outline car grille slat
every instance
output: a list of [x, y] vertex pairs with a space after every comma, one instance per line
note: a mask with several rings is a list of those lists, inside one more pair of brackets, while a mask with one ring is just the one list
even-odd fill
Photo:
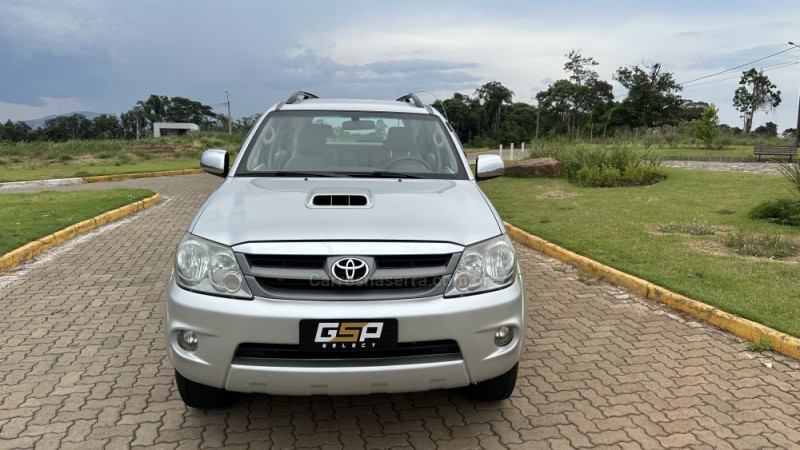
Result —
[[398, 255], [376, 256], [375, 259], [379, 268], [393, 269], [408, 268], [446, 267], [448, 264], [452, 255]]
[[396, 349], [388, 351], [352, 351], [301, 351], [299, 345], [287, 344], [242, 343], [237, 348], [234, 358], [265, 359], [295, 359], [299, 360], [320, 359], [328, 360], [343, 359], [377, 359], [421, 356], [455, 355], [461, 355], [460, 348], [455, 340], [440, 340], [438, 341], [429, 341], [398, 343]]
[[326, 257], [315, 255], [248, 255], [247, 258], [251, 267], [272, 268], [303, 269], [320, 269], [324, 268]]

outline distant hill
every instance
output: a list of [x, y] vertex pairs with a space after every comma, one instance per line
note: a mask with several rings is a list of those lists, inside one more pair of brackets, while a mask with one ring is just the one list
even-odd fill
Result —
[[62, 116], [71, 116], [76, 114], [80, 114], [91, 120], [101, 114], [100, 113], [88, 111], [76, 111], [63, 114], [51, 115], [37, 119], [23, 121], [27, 124], [34, 129], [41, 128], [44, 124], [46, 120], [57, 117]]

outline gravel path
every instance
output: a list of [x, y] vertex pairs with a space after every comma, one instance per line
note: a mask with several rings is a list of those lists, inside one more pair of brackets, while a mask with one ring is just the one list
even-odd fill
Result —
[[777, 163], [767, 162], [710, 162], [688, 161], [664, 161], [663, 164], [666, 167], [680, 168], [696, 170], [723, 171], [740, 172], [779, 175], [780, 173], [779, 169], [781, 165]]

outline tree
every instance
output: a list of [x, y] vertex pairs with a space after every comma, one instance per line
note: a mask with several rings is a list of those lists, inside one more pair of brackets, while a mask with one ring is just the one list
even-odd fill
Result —
[[680, 109], [678, 114], [681, 121], [690, 122], [701, 120], [703, 117], [704, 111], [710, 106], [708, 103], [700, 101], [695, 101], [686, 99], [681, 101]]
[[589, 68], [600, 64], [591, 57], [584, 57], [574, 49], [565, 55], [568, 59], [564, 66], [564, 71], [570, 74], [570, 79], [575, 85], [582, 86], [588, 84], [593, 80], [599, 79], [596, 71]]
[[480, 134], [480, 120], [482, 109], [480, 103], [477, 99], [471, 99], [469, 96], [456, 92], [452, 98], [441, 101], [437, 100], [431, 105], [445, 115], [455, 130], [461, 142], [467, 143]]
[[577, 133], [579, 129], [592, 134], [595, 118], [606, 115], [613, 102], [613, 89], [610, 84], [599, 79], [598, 73], [591, 68], [600, 64], [590, 57], [585, 57], [575, 50], [565, 55], [567, 61], [564, 65], [564, 71], [569, 74], [569, 79], [556, 81], [547, 90], [537, 94], [537, 99], [545, 112], [545, 129], [549, 129], [551, 134], [555, 131], [562, 133]]
[[233, 128], [235, 132], [240, 133], [244, 133], [250, 130], [255, 124], [260, 117], [262, 113], [256, 113], [249, 116], [246, 116], [236, 120], [234, 120]]
[[493, 137], [497, 143], [500, 139], [499, 133], [501, 105], [504, 103], [511, 103], [514, 93], [509, 89], [496, 80], [485, 84], [476, 90], [475, 94], [477, 98], [481, 100], [485, 114], [484, 121], [491, 120], [491, 128], [494, 130]]
[[785, 138], [791, 138], [795, 137], [797, 133], [797, 129], [795, 128], [786, 128], [782, 133], [782, 137]]
[[32, 131], [31, 127], [26, 123], [21, 121], [13, 122], [9, 119], [0, 128], [0, 141], [7, 140], [5, 141], [17, 142], [33, 140]]
[[[140, 128], [151, 130], [154, 122], [187, 122], [196, 124], [207, 128], [219, 121], [211, 106], [182, 97], [169, 97], [152, 94], [145, 100], [138, 100], [131, 110], [121, 115], [122, 125], [126, 136], [136, 136], [136, 124], [138, 119]], [[227, 116], [224, 121], [227, 128]], [[140, 134], [144, 134], [144, 130], [140, 130]]]
[[[172, 97], [167, 101], [165, 115], [166, 121], [173, 122], [185, 122], [194, 123], [200, 125], [206, 125], [218, 119], [210, 106], [182, 97]], [[227, 129], [227, 116], [225, 116], [225, 126]]]
[[115, 114], [101, 114], [92, 119], [92, 134], [94, 138], [105, 139], [115, 139], [123, 137], [123, 130], [119, 120]]
[[745, 133], [749, 133], [752, 127], [753, 117], [756, 112], [760, 110], [773, 109], [779, 105], [781, 101], [780, 95], [781, 93], [776, 87], [762, 71], [757, 71], [754, 67], [744, 72], [739, 82], [740, 86], [736, 89], [733, 100], [733, 104], [744, 116], [744, 129]]
[[568, 132], [569, 128], [569, 122], [572, 115], [576, 86], [568, 80], [561, 79], [555, 82], [544, 91], [540, 91], [536, 96], [540, 109], [540, 128], [543, 130], [543, 134], [564, 134]]
[[503, 119], [501, 127], [502, 144], [520, 143], [525, 141], [529, 141], [536, 124], [536, 111], [534, 107], [529, 104], [521, 102], [517, 102], [510, 105], [503, 106]]
[[71, 140], [92, 139], [92, 122], [80, 113], [67, 116], [59, 116], [46, 120], [43, 127], [42, 134], [46, 140], [55, 142]]
[[570, 53], [566, 54], [567, 60], [563, 67], [564, 71], [570, 74], [569, 79], [573, 85], [572, 94], [573, 116], [573, 129], [577, 129], [578, 121], [580, 121], [582, 116], [592, 109], [590, 107], [591, 102], [589, 88], [598, 81], [598, 73], [590, 68], [599, 64], [592, 57], [583, 57], [580, 53], [573, 49]]
[[136, 105], [128, 111], [121, 114], [120, 117], [120, 123], [123, 136], [128, 139], [137, 139], [144, 135], [145, 121], [145, 113], [140, 105]]
[[762, 136], [769, 138], [775, 137], [777, 134], [777, 124], [771, 122], [767, 122], [767, 123], [758, 127], [753, 130], [753, 133]]
[[679, 117], [681, 98], [677, 93], [683, 88], [675, 80], [672, 73], [663, 71], [659, 62], [651, 65], [647, 64], [619, 68], [613, 77], [628, 90], [628, 95], [619, 105], [613, 119], [616, 124], [632, 127], [656, 127], [664, 125], [675, 125], [680, 121]]
[[169, 97], [152, 94], [145, 100], [140, 100], [136, 102], [135, 107], [143, 113], [143, 119], [145, 126], [152, 129], [152, 124], [156, 122], [162, 122], [166, 121], [168, 107], [169, 107]]
[[711, 148], [714, 141], [719, 137], [720, 133], [719, 124], [718, 109], [712, 104], [704, 108], [701, 118], [694, 123], [697, 138], [704, 142], [707, 148]]

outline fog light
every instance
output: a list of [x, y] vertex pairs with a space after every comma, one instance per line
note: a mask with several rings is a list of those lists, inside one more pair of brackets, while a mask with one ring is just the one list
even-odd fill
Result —
[[177, 340], [180, 347], [185, 350], [192, 352], [198, 349], [198, 340], [197, 336], [194, 331], [186, 330], [180, 330], [177, 334]]
[[513, 329], [508, 326], [500, 326], [496, 331], [494, 341], [497, 346], [505, 346], [509, 344], [512, 340], [514, 336]]

